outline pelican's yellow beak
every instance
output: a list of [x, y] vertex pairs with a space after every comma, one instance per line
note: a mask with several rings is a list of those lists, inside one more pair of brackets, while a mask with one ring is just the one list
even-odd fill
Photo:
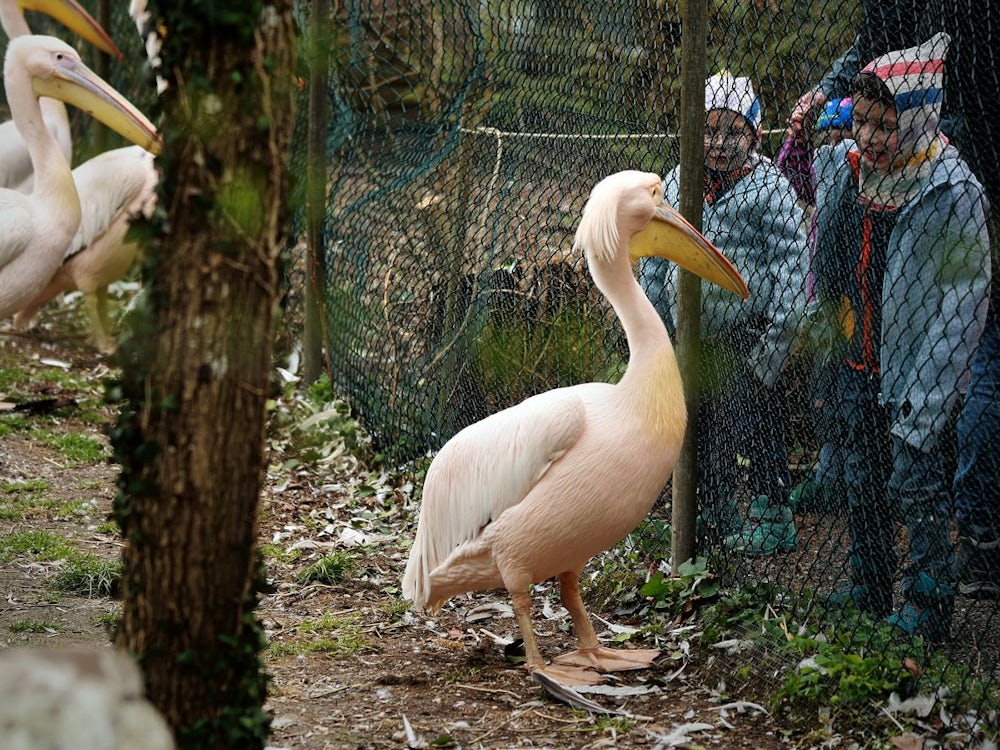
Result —
[[749, 296], [749, 291], [742, 277], [729, 260], [675, 210], [666, 204], [660, 204], [645, 228], [632, 236], [629, 249], [632, 263], [642, 257], [655, 256], [666, 258], [697, 275], [745, 299]]
[[37, 11], [45, 14], [58, 21], [69, 29], [101, 50], [113, 56], [120, 61], [124, 58], [122, 53], [99, 23], [75, 0], [17, 0], [19, 7], [24, 10]]
[[63, 56], [49, 78], [33, 78], [33, 87], [36, 94], [60, 100], [76, 107], [92, 115], [125, 138], [156, 155], [162, 151], [162, 140], [155, 126], [133, 105], [112, 87], [80, 61]]

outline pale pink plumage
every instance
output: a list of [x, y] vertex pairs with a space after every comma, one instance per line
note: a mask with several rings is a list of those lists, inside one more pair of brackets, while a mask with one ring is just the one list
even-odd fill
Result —
[[577, 579], [590, 557], [618, 543], [639, 524], [662, 490], [678, 456], [687, 420], [681, 379], [665, 326], [633, 276], [629, 246], [632, 236], [647, 226], [662, 200], [658, 175], [623, 171], [597, 184], [584, 210], [574, 245], [585, 252], [593, 279], [618, 314], [628, 339], [631, 359], [619, 384], [588, 383], [542, 393], [466, 428], [453, 437], [434, 458], [426, 476], [417, 531], [403, 581], [403, 595], [419, 607], [437, 610], [448, 598], [463, 592], [504, 587], [511, 593], [526, 651], [529, 670], [541, 670], [569, 682], [594, 682], [600, 677], [575, 667], [544, 666], [531, 628], [529, 585], [558, 575], [562, 600], [572, 616], [581, 647], [562, 662], [607, 671], [647, 666], [657, 652], [614, 651], [600, 648], [579, 595]]
[[107, 290], [109, 284], [125, 276], [134, 264], [139, 249], [136, 241], [126, 241], [126, 233], [133, 219], [140, 216], [150, 217], [155, 207], [158, 178], [153, 155], [139, 146], [127, 146], [99, 154], [72, 171], [82, 210], [79, 228], [66, 249], [64, 262], [59, 266], [47, 284], [14, 318], [15, 328], [26, 329], [38, 309], [61, 292], [79, 290], [84, 294], [87, 311], [97, 346], [101, 351], [110, 352], [114, 347], [107, 311]]
[[[15, 122], [31, 157], [35, 179], [33, 192], [27, 195], [10, 189], [0, 189], [0, 306], [0, 319], [7, 318], [41, 290], [61, 263], [64, 252], [79, 225], [80, 205], [72, 179], [70, 167], [52, 133], [44, 126], [37, 96], [32, 89], [32, 76], [45, 74], [51, 64], [49, 51], [23, 47], [15, 49], [12, 41], [5, 61], [4, 78], [8, 102]], [[17, 40], [33, 38], [21, 36]]]
[[44, 127], [38, 99], [43, 94], [64, 98], [88, 112], [127, 138], [155, 152], [162, 146], [154, 126], [124, 98], [83, 64], [78, 53], [59, 39], [43, 36], [22, 36], [12, 40], [8, 46], [4, 67], [4, 80], [13, 118], [26, 143], [33, 167], [35, 183], [32, 193], [27, 195], [8, 189], [0, 189], [0, 318], [5, 318], [30, 302], [46, 285], [59, 267], [80, 225], [81, 207], [70, 168], [51, 133]]

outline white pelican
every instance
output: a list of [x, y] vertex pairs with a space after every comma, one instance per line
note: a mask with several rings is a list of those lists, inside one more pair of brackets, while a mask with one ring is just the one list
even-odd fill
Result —
[[[580, 596], [578, 577], [591, 556], [618, 543], [639, 524], [657, 498], [675, 464], [687, 423], [681, 377], [665, 326], [634, 277], [631, 265], [643, 256], [656, 255], [670, 259], [746, 299], [747, 287], [727, 259], [663, 201], [658, 175], [628, 170], [607, 177], [593, 188], [575, 237], [575, 248], [584, 250], [593, 280], [616, 311], [627, 337], [631, 358], [619, 384], [589, 383], [544, 392], [465, 428], [445, 444], [429, 466], [424, 485], [418, 527], [402, 583], [403, 595], [417, 607], [436, 611], [448, 598], [463, 592], [504, 587], [510, 592], [530, 672], [539, 671], [568, 685], [600, 682], [600, 672], [647, 667], [659, 652], [609, 649], [600, 646]], [[571, 615], [580, 648], [546, 667], [531, 627], [530, 585], [557, 576], [562, 602]]]
[[124, 277], [132, 267], [139, 250], [137, 242], [125, 240], [131, 220], [141, 215], [149, 218], [155, 208], [158, 177], [153, 155], [139, 146], [128, 146], [101, 153], [72, 170], [72, 175], [81, 204], [81, 221], [77, 232], [66, 251], [65, 259], [44, 288], [14, 316], [14, 326], [20, 330], [27, 329], [35, 312], [59, 293], [76, 290], [83, 292], [88, 316], [98, 349], [107, 354], [115, 349], [108, 317], [107, 304], [107, 290], [110, 283]]
[[[131, 221], [139, 215], [150, 217], [155, 207], [158, 176], [151, 154], [138, 147], [125, 147], [101, 154], [74, 168], [73, 174], [81, 204], [82, 218], [80, 228], [66, 252], [65, 260], [46, 287], [15, 316], [14, 325], [19, 330], [27, 329], [38, 309], [62, 292], [78, 290], [84, 294], [85, 305], [96, 346], [101, 352], [111, 353], [115, 347], [108, 315], [108, 285], [129, 273], [140, 250], [136, 242], [124, 240]], [[160, 63], [159, 52], [161, 40], [153, 18], [146, 8], [145, 0], [132, 0], [129, 10], [141, 37], [152, 68], [156, 71]], [[167, 87], [162, 78], [157, 75], [158, 94]]]
[[35, 176], [34, 190], [29, 196], [10, 189], [0, 190], [0, 319], [6, 318], [32, 300], [47, 284], [63, 260], [65, 253], [80, 225], [81, 208], [69, 165], [63, 156], [53, 135], [44, 126], [39, 98], [45, 96], [62, 100], [91, 114], [125, 138], [155, 153], [161, 149], [160, 137], [154, 126], [120, 94], [83, 64], [77, 52], [59, 39], [45, 36], [23, 36], [12, 40], [8, 46], [4, 67], [4, 78], [8, 101], [14, 121], [27, 145]]
[[[11, 39], [32, 34], [24, 15], [25, 10], [40, 11], [50, 16], [97, 47], [120, 60], [124, 56], [104, 30], [76, 0], [0, 0], [0, 22], [7, 37]], [[32, 185], [31, 161], [23, 140], [12, 120], [0, 123], [0, 187], [17, 189], [23, 192], [30, 192]], [[40, 104], [46, 126], [54, 134], [67, 161], [71, 163], [72, 141], [67, 111], [63, 102], [43, 97]]]

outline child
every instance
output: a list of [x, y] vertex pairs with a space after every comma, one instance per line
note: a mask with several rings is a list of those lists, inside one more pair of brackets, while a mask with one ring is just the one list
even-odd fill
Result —
[[813, 124], [809, 125], [810, 117], [806, 116], [806, 124], [795, 134], [786, 138], [775, 159], [775, 163], [779, 170], [789, 181], [806, 211], [815, 205], [815, 176], [812, 165], [814, 148], [826, 145], [835, 145], [847, 137], [851, 137], [852, 119], [852, 103], [850, 97], [843, 97], [827, 102]]
[[[835, 602], [853, 600], [860, 608], [887, 620], [907, 634], [938, 641], [948, 636], [954, 594], [949, 581], [951, 557], [949, 503], [954, 415], [984, 321], [990, 268], [983, 189], [967, 165], [940, 132], [941, 80], [948, 35], [938, 34], [919, 46], [886, 54], [870, 62], [852, 82], [854, 140], [817, 152], [816, 292], [820, 301], [837, 306], [846, 298], [850, 303], [852, 327], [837, 378], [836, 401], [847, 427], [845, 442], [851, 576], [851, 587], [833, 597]], [[894, 541], [898, 518], [906, 523], [909, 536], [908, 564], [902, 577], [902, 607], [890, 615], [896, 555]]]
[[[706, 80], [705, 165], [703, 233], [730, 257], [747, 281], [751, 296], [746, 302], [732, 301], [704, 286], [702, 292], [702, 390], [699, 408], [698, 471], [699, 504], [703, 533], [749, 555], [765, 555], [794, 548], [797, 536], [788, 500], [789, 479], [781, 406], [784, 400], [775, 384], [793, 343], [799, 319], [797, 300], [803, 300], [808, 259], [802, 214], [788, 181], [758, 152], [762, 111], [749, 79], [723, 72]], [[641, 268], [641, 282], [671, 331], [676, 266], [648, 258]], [[745, 523], [738, 512], [737, 489], [741, 476], [740, 455], [749, 462], [747, 483], [752, 498]], [[676, 166], [664, 180], [665, 201], [678, 206], [679, 170]]]
[[[791, 490], [790, 501], [794, 510], [829, 510], [843, 506], [843, 425], [832, 407], [832, 390], [838, 363], [829, 356], [829, 352], [819, 352], [810, 384], [811, 416], [818, 444], [818, 452], [814, 475]], [[814, 141], [818, 147], [835, 145], [852, 136], [852, 102], [849, 96], [827, 102], [811, 127], [807, 116], [806, 127], [784, 142], [775, 163], [795, 189], [807, 215], [810, 261], [815, 247], [815, 203], [816, 179], [813, 167]], [[815, 303], [813, 274], [811, 270], [807, 279], [807, 303]]]

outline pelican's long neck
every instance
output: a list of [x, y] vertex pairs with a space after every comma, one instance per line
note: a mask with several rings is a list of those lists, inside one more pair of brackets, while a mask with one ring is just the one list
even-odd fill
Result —
[[[23, 11], [18, 7], [17, 3], [10, 0], [0, 0], [0, 24], [9, 40], [22, 36], [32, 35], [31, 30], [27, 23]], [[62, 130], [68, 135], [69, 131], [69, 121], [64, 102], [44, 97], [40, 101], [44, 117], [50, 119], [57, 118]]]
[[7, 75], [6, 80], [8, 102], [13, 120], [25, 144], [31, 160], [34, 177], [33, 195], [46, 199], [57, 199], [60, 203], [59, 208], [68, 211], [71, 220], [74, 212], [79, 223], [79, 202], [73, 181], [70, 167], [56, 139], [45, 125], [41, 105], [33, 90], [30, 77], [26, 75]]
[[23, 12], [16, 3], [9, 0], [0, 0], [0, 24], [9, 40], [17, 37], [29, 35], [32, 33], [28, 25]]
[[682, 440], [687, 419], [682, 380], [675, 354], [664, 323], [632, 273], [627, 249], [621, 249], [610, 263], [589, 258], [593, 278], [616, 312], [626, 334], [629, 348], [629, 361], [624, 374], [616, 387], [620, 408], [626, 408], [641, 421], [642, 433], [651, 440], [650, 444], [670, 450], [662, 454], [669, 457]]
[[673, 350], [665, 325], [634, 276], [628, 258], [627, 248], [616, 252], [613, 259], [609, 262], [588, 258], [592, 275], [597, 285], [614, 309], [625, 331], [630, 352], [627, 370], [621, 382], [626, 383], [649, 373], [651, 369], [663, 365], [665, 358], [673, 362]]

